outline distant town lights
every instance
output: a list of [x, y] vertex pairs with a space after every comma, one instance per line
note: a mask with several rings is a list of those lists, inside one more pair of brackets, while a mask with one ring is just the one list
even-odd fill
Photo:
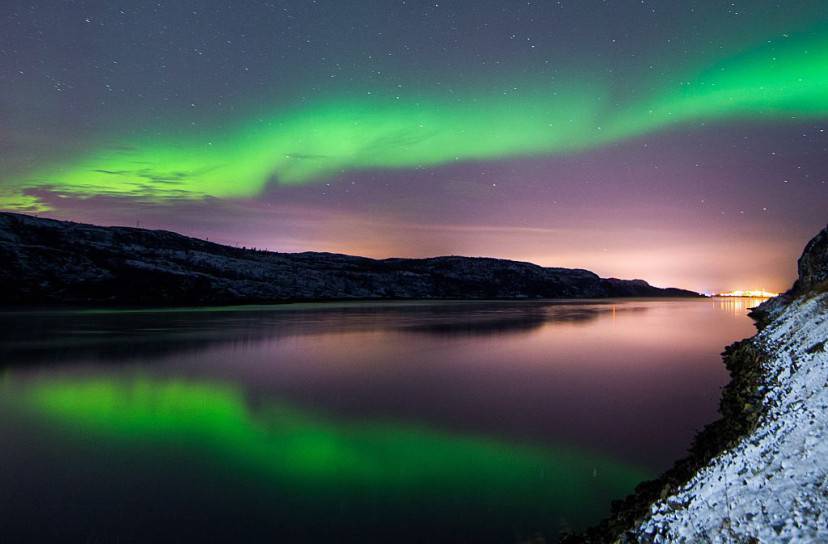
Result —
[[768, 292], [763, 290], [736, 290], [723, 293], [719, 293], [713, 296], [720, 297], [734, 297], [757, 298], [770, 298], [775, 297], [779, 295], [779, 293]]

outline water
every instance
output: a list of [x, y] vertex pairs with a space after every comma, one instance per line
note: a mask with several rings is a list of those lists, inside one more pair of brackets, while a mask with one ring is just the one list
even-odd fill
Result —
[[629, 493], [637, 483], [660, 473], [685, 451], [695, 431], [715, 417], [720, 388], [728, 379], [719, 355], [726, 344], [754, 333], [745, 301], [712, 299], [561, 302], [483, 302], [307, 305], [186, 311], [2, 313], [0, 319], [0, 532], [7, 541], [111, 541], [214, 540], [308, 542], [518, 542], [540, 537], [552, 542], [562, 528], [576, 529], [594, 523], [607, 513], [610, 501]]

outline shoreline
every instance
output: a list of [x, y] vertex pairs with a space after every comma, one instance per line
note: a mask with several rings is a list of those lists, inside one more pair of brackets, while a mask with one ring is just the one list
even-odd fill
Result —
[[757, 426], [746, 437], [700, 470], [689, 483], [652, 505], [646, 517], [634, 528], [632, 540], [639, 542], [695, 542], [705, 539], [717, 542], [828, 542], [828, 379], [828, 284], [820, 292], [805, 292], [788, 304], [757, 336], [755, 342], [763, 347], [768, 357], [763, 364], [761, 409]]
[[722, 359], [731, 377], [730, 381], [724, 386], [719, 408], [722, 417], [706, 425], [693, 439], [687, 455], [675, 462], [673, 466], [656, 478], [638, 484], [632, 493], [621, 499], [612, 502], [610, 514], [598, 524], [581, 532], [563, 535], [562, 544], [596, 543], [625, 541], [632, 536], [631, 532], [646, 515], [655, 502], [665, 499], [675, 491], [687, 483], [709, 462], [750, 434], [755, 428], [761, 414], [763, 367], [769, 356], [755, 341], [756, 335], [735, 342], [727, 346], [722, 354]]
[[100, 304], [90, 305], [68, 304], [0, 305], [0, 314], [24, 312], [29, 313], [152, 313], [156, 312], [171, 313], [175, 312], [188, 313], [215, 311], [225, 312], [287, 310], [307, 307], [315, 309], [333, 309], [353, 307], [373, 307], [420, 306], [443, 304], [457, 305], [466, 304], [511, 304], [522, 303], [543, 305], [550, 304], [612, 304], [616, 301], [625, 302], [646, 301], [679, 302], [713, 300], [715, 297], [648, 296], [609, 296], [607, 297], [581, 298], [564, 297], [558, 298], [414, 298], [317, 299], [235, 304], [169, 305], [112, 305]]
[[658, 478], [639, 484], [631, 495], [612, 503], [611, 513], [600, 523], [581, 532], [562, 535], [562, 543], [693, 542], [744, 542], [828, 539], [828, 356], [828, 226], [807, 244], [798, 262], [798, 278], [790, 290], [757, 306], [748, 313], [759, 331], [754, 336], [728, 345], [721, 356], [732, 378], [722, 392], [719, 410], [721, 417], [704, 427], [695, 437], [687, 454]]

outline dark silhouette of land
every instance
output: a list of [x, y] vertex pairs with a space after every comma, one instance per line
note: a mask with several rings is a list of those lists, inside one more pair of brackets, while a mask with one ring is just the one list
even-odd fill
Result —
[[583, 269], [548, 268], [529, 263], [499, 259], [450, 256], [420, 259], [389, 258], [380, 260], [330, 253], [280, 253], [225, 246], [165, 231], [125, 227], [103, 227], [0, 212], [0, 303], [10, 305], [209, 305], [288, 302], [293, 301], [441, 299], [513, 299], [701, 296], [688, 290], [655, 288], [642, 280], [607, 279]]

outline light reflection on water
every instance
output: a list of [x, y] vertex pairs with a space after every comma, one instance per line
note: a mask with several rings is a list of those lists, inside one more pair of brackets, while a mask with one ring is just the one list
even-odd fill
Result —
[[696, 429], [713, 419], [725, 371], [718, 355], [726, 344], [754, 332], [745, 314], [752, 300], [652, 300], [304, 305], [183, 312], [48, 312], [0, 315], [0, 359], [4, 363], [0, 394], [0, 522], [5, 534], [41, 540], [60, 536], [83, 540], [221, 539], [315, 541], [514, 541], [540, 534], [551, 540], [561, 527], [579, 527], [601, 518], [611, 501], [629, 492], [640, 479], [659, 473], [684, 451]]
[[741, 318], [750, 310], [756, 307], [768, 299], [767, 298], [749, 297], [714, 297], [712, 300], [716, 303], [717, 307], [733, 315], [733, 316]]

